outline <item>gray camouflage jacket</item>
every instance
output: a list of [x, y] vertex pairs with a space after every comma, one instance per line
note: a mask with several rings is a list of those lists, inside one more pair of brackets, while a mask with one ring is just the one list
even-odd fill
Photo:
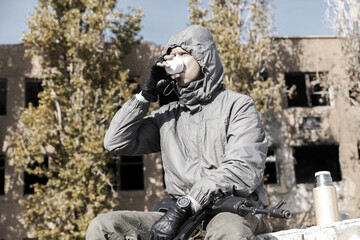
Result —
[[[223, 68], [215, 44], [209, 31], [201, 26], [193, 25], [176, 34], [169, 40], [168, 49], [179, 46], [190, 53], [199, 63], [204, 74], [201, 87], [182, 92], [177, 102], [172, 102], [164, 106], [148, 115], [149, 103], [140, 101], [135, 97], [126, 103], [115, 115], [105, 136], [104, 145], [107, 150], [119, 155], [140, 155], [161, 151], [167, 192], [172, 195], [177, 196], [188, 194], [204, 206], [212, 195], [222, 193], [246, 197], [257, 195], [264, 205], [269, 204], [262, 180], [267, 150], [267, 142], [255, 104], [250, 97], [225, 89], [222, 83], [223, 77]], [[186, 194], [183, 189], [189, 189]]]

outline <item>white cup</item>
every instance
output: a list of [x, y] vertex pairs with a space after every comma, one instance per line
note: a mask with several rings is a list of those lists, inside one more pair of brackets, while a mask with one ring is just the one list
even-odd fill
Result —
[[175, 56], [175, 57], [171, 59], [166, 61], [170, 66], [169, 68], [167, 67], [165, 67], [166, 72], [171, 75], [174, 74], [182, 72], [184, 68], [184, 65], [182, 60], [181, 57]]

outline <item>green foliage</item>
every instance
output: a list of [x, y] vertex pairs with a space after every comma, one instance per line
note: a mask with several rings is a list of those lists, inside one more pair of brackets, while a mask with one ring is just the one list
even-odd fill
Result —
[[239, 92], [249, 95], [256, 101], [258, 110], [263, 113], [272, 109], [280, 109], [281, 94], [285, 91], [284, 83], [280, 83], [274, 82], [272, 78], [264, 79], [264, 74], [274, 54], [274, 43], [271, 36], [272, 27], [272, 16], [269, 0], [224, 0], [220, 1], [210, 0], [207, 9], [202, 9], [201, 5], [201, 0], [189, 0], [188, 7], [190, 12], [189, 17], [192, 24], [199, 24], [208, 28], [212, 33], [218, 49], [224, 67], [225, 79], [225, 83], [227, 87]]
[[[103, 138], [112, 116], [122, 103], [131, 97], [134, 86], [127, 82], [128, 71], [122, 69], [122, 58], [139, 40], [138, 34], [143, 13], [138, 9], [132, 9], [127, 14], [114, 11], [115, 0], [92, 1], [88, 0], [69, 0], [65, 1], [39, 0], [38, 5], [28, 21], [30, 32], [23, 35], [23, 40], [29, 48], [26, 53], [28, 57], [41, 56], [42, 71], [41, 75], [43, 90], [39, 95], [39, 106], [35, 107], [31, 105], [22, 113], [19, 130], [13, 134], [13, 157], [19, 171], [25, 171], [39, 177], [44, 176], [48, 179], [46, 185], [34, 184], [34, 194], [28, 196], [24, 202], [26, 223], [34, 228], [36, 236], [40, 239], [83, 239], [88, 225], [95, 215], [112, 210], [112, 187], [111, 183], [112, 173], [106, 167], [112, 156], [103, 150]], [[48, 156], [48, 164], [44, 166], [44, 156]]]

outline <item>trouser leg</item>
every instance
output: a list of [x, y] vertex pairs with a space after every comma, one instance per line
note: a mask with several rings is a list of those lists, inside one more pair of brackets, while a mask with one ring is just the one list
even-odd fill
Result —
[[272, 230], [263, 215], [254, 215], [248, 214], [244, 217], [239, 215], [227, 212], [217, 214], [214, 218], [213, 217], [207, 226], [205, 240], [246, 240], [254, 240], [256, 235], [269, 232]]
[[140, 240], [147, 239], [149, 235], [150, 230], [152, 226], [162, 215], [161, 213], [157, 212], [149, 212], [127, 211], [114, 211], [106, 214], [102, 214], [93, 219], [90, 224], [87, 230], [86, 237], [87, 240]]

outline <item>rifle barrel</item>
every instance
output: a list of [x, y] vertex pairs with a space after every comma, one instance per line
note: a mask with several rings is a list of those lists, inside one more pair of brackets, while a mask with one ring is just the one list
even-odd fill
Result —
[[292, 216], [291, 215], [290, 211], [286, 210], [278, 209], [268, 209], [256, 208], [250, 207], [240, 206], [239, 210], [241, 211], [250, 213], [255, 214], [259, 213], [260, 214], [264, 214], [272, 217], [288, 219]]

